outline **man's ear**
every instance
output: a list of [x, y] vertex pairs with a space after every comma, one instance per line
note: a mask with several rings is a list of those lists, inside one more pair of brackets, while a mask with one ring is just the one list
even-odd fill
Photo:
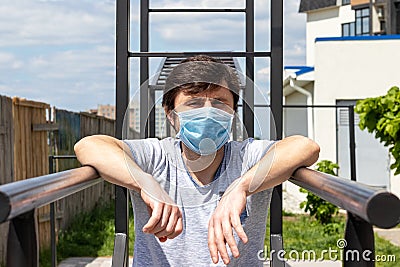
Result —
[[175, 128], [175, 123], [174, 118], [175, 120], [175, 115], [173, 111], [169, 110], [168, 111], [165, 107], [164, 110], [167, 118], [171, 125]]

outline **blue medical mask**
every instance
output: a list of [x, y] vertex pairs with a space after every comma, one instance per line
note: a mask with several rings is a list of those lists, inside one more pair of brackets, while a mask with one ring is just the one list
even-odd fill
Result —
[[184, 144], [190, 149], [196, 153], [202, 155], [208, 155], [214, 153], [224, 145], [229, 140], [233, 117], [234, 116], [220, 109], [212, 107], [202, 107], [177, 113], [179, 118], [180, 125], [180, 129], [176, 137], [181, 139]]

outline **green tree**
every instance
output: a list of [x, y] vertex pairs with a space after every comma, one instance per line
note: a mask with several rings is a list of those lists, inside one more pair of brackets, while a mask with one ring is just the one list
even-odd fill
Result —
[[[338, 213], [338, 207], [324, 200], [305, 189], [300, 188], [300, 192], [307, 193], [306, 201], [300, 202], [300, 208], [304, 209], [305, 212], [309, 212], [311, 216], [314, 216], [317, 221], [323, 225], [327, 225], [334, 222], [333, 217], [335, 215]], [[334, 170], [340, 168], [337, 164], [327, 160], [323, 160], [316, 164], [317, 166], [316, 170], [322, 172], [333, 175], [336, 175]]]
[[400, 174], [400, 92], [399, 87], [396, 86], [389, 89], [386, 95], [373, 98], [368, 98], [358, 101], [355, 108], [355, 112], [359, 114], [360, 118], [359, 126], [361, 130], [367, 129], [371, 133], [375, 133], [375, 138], [379, 139], [386, 147], [389, 147], [389, 151], [393, 157], [395, 161], [390, 167], [395, 170], [395, 175]]

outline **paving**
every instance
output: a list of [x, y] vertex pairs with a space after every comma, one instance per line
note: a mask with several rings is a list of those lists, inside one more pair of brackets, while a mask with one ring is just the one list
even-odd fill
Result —
[[384, 229], [375, 228], [374, 231], [375, 232], [381, 237], [391, 242], [393, 245], [400, 246], [400, 228]]

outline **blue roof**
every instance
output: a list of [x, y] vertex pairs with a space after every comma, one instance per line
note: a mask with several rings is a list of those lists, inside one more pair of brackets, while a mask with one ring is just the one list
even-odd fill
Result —
[[299, 70], [294, 73], [298, 76], [302, 74], [308, 73], [309, 72], [314, 71], [314, 67], [306, 66], [285, 66], [284, 69]]
[[355, 36], [335, 37], [317, 37], [315, 40], [315, 42], [327, 41], [348, 41], [367, 40], [391, 40], [400, 39], [400, 35], [379, 35], [375, 36]]

